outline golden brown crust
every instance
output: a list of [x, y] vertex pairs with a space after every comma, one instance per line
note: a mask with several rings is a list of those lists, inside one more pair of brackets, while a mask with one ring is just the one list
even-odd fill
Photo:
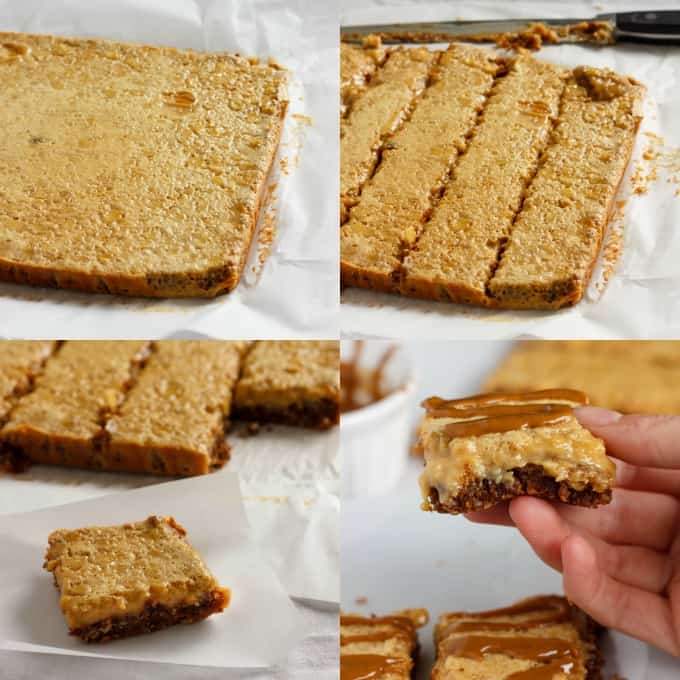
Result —
[[[41, 222], [41, 216], [25, 210], [26, 233], [35, 233], [37, 247], [33, 250], [25, 239], [7, 238], [12, 247], [0, 252], [0, 280], [37, 286], [141, 297], [212, 297], [229, 292], [238, 284], [255, 231], [267, 178], [278, 147], [286, 105], [283, 92], [285, 78], [274, 73], [275, 67], [261, 66], [232, 55], [207, 54], [97, 40], [71, 40], [51, 36], [0, 33], [0, 42], [27, 45], [26, 55], [8, 61], [16, 66], [17, 76], [46, 87], [41, 79], [57, 77], [52, 73], [61, 59], [67, 88], [78, 89], [80, 61], [97, 63], [96, 76], [109, 84], [99, 94], [86, 90], [94, 126], [104, 127], [104, 117], [98, 118], [106, 96], [117, 106], [116, 77], [123, 89], [126, 70], [152, 81], [145, 90], [142, 83], [130, 89], [132, 95], [119, 106], [127, 106], [133, 119], [130, 135], [138, 146], [136, 156], [153, 176], [136, 198], [137, 176], [125, 165], [109, 167], [108, 146], [98, 171], [83, 178], [83, 188], [69, 185], [60, 194], [50, 195], [46, 223]], [[170, 85], [169, 81], [185, 75], [195, 94], [190, 93], [188, 108], [183, 100], [160, 123], [141, 112], [137, 127], [135, 112], [152, 110], [160, 104], [154, 100], [144, 107], [135, 98], [165, 97], [173, 92], [154, 92]], [[227, 78], [231, 68], [245, 87], [241, 99], [247, 100], [251, 85], [254, 98], [252, 109], [260, 113], [251, 127], [238, 95], [211, 105], [216, 79]], [[61, 162], [54, 150], [69, 136], [58, 126], [52, 132], [55, 140], [36, 136], [30, 152], [36, 156], [37, 182], [42, 182], [40, 172]], [[159, 207], [168, 192], [159, 189], [158, 167], [180, 175], [173, 199], [181, 217]], [[168, 148], [158, 154], [161, 160], [147, 161], [145, 135], [139, 132], [146, 125]], [[54, 222], [62, 225], [54, 231], [63, 235], [63, 257], [46, 246], [40, 235]], [[209, 139], [224, 135], [219, 126], [236, 126], [234, 139], [217, 148]], [[35, 75], [32, 51], [43, 58], [51, 70], [48, 75]], [[150, 255], [142, 237], [146, 232], [156, 234], [153, 239], [159, 254], [167, 253], [165, 258]], [[21, 213], [21, 187], [7, 200], [10, 214]], [[106, 200], [97, 198], [108, 175], [118, 178], [115, 192], [107, 184]], [[80, 192], [72, 204], [61, 206], [59, 196]], [[78, 244], [93, 239], [92, 248], [81, 252], [68, 241]], [[133, 230], [139, 229], [140, 245], [135, 251]], [[176, 165], [177, 148], [189, 148]], [[111, 228], [106, 211], [122, 215], [115, 217]], [[163, 111], [172, 109], [173, 103], [162, 100]], [[11, 221], [3, 225], [0, 214], [0, 227], [12, 232]], [[74, 164], [84, 153], [73, 150]], [[130, 258], [115, 253], [130, 248]], [[153, 78], [154, 68], [161, 72], [157, 83]], [[234, 174], [236, 160], [243, 177]], [[57, 168], [53, 174], [60, 179], [64, 172]], [[40, 111], [35, 126], [43, 125]], [[192, 109], [185, 119], [182, 107]], [[73, 238], [68, 234], [78, 232], [83, 238]], [[206, 238], [195, 237], [202, 228]], [[125, 238], [110, 238], [110, 231]], [[250, 139], [257, 129], [258, 140]], [[124, 227], [116, 219], [126, 220]]]

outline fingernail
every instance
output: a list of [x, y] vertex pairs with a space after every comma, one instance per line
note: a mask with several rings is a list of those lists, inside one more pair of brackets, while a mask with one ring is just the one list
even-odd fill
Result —
[[574, 413], [581, 424], [588, 426], [604, 426], [614, 424], [622, 418], [622, 414], [618, 412], [598, 407], [584, 407], [575, 409]]

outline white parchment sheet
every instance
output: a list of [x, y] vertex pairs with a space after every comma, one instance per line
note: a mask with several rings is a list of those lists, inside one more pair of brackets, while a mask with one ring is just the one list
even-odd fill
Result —
[[[3, 558], [0, 562], [3, 602], [0, 614], [0, 644], [7, 649], [92, 656], [133, 660], [226, 667], [247, 667], [268, 666], [282, 659], [308, 632], [281, 584], [250, 539], [248, 524], [239, 493], [237, 475], [226, 473], [219, 476], [208, 476], [156, 485], [132, 491], [22, 514], [0, 516], [0, 540], [3, 546]], [[174, 516], [187, 530], [188, 539], [203, 557], [219, 582], [232, 590], [232, 600], [226, 611], [198, 624], [176, 627], [152, 634], [99, 645], [88, 645], [69, 635], [58, 604], [58, 596], [50, 575], [41, 568], [49, 532], [60, 528], [71, 529], [91, 525], [108, 525], [141, 520], [152, 514]]]
[[0, 336], [40, 338], [158, 338], [182, 331], [198, 331], [214, 338], [332, 338], [337, 336], [338, 272], [337, 198], [338, 194], [338, 86], [337, 11], [335, 3], [300, 0], [24, 0], [0, 0], [0, 30], [102, 38], [213, 51], [229, 51], [266, 58], [272, 56], [291, 72], [290, 99], [280, 150], [269, 177], [275, 198], [262, 209], [274, 220], [276, 236], [264, 268], [259, 267], [256, 235], [242, 281], [234, 292], [213, 300], [145, 300], [0, 284]]
[[[680, 218], [680, 202], [678, 172], [660, 170], [658, 181], [650, 183], [648, 193], [638, 195], [631, 190], [631, 170], [637, 165], [652, 167], [641, 157], [651, 140], [645, 133], [654, 133], [663, 137], [665, 149], [680, 148], [680, 47], [641, 45], [623, 42], [612, 48], [576, 45], [546, 46], [536, 57], [569, 66], [584, 64], [609, 68], [635, 77], [647, 86], [644, 117], [629, 167], [616, 198], [625, 202], [622, 216], [614, 220], [617, 231], [622, 231], [623, 249], [616, 268], [605, 288], [602, 283], [602, 269], [600, 260], [583, 301], [575, 307], [556, 312], [491, 310], [411, 299], [352, 288], [343, 291], [340, 318], [341, 331], [344, 336], [411, 338], [416, 327], [421, 337], [444, 338], [507, 338], [525, 335], [549, 338], [599, 338], [678, 337], [680, 331], [680, 231], [676, 228]], [[417, 2], [409, 0], [342, 0], [341, 22], [346, 25], [417, 21], [565, 17], [588, 18], [602, 11], [678, 8], [678, 2], [556, 2], [547, 0], [532, 2]]]
[[[239, 437], [240, 425], [236, 425], [228, 437], [233, 455], [226, 467], [208, 476], [219, 486], [223, 478], [229, 483], [234, 474], [238, 474], [245, 508], [253, 539], [267, 563], [273, 568], [290, 597], [333, 603], [339, 602], [339, 555], [338, 542], [339, 500], [338, 427], [325, 433], [280, 426], [263, 428], [258, 435], [246, 438]], [[123, 474], [35, 465], [28, 472], [18, 475], [0, 473], [0, 513], [26, 512], [167, 482], [168, 478], [138, 474]], [[225, 496], [234, 492], [227, 483], [224, 488]]]

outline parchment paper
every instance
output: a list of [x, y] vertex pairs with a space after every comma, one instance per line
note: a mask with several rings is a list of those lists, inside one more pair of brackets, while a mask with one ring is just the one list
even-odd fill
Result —
[[[225, 667], [247, 667], [268, 666], [280, 660], [308, 632], [281, 584], [251, 541], [235, 474], [225, 473], [218, 476], [208, 476], [156, 485], [132, 491], [22, 514], [0, 516], [0, 540], [3, 550], [0, 566], [3, 600], [0, 616], [0, 645], [6, 649], [52, 653], [72, 654], [132, 660]], [[198, 624], [176, 627], [155, 633], [98, 645], [88, 645], [69, 635], [58, 604], [58, 595], [50, 575], [41, 568], [49, 532], [61, 528], [71, 529], [96, 524], [107, 525], [141, 520], [152, 514], [173, 516], [186, 528], [189, 540], [200, 553], [219, 582], [232, 590], [232, 599], [227, 611]]]
[[[415, 300], [350, 288], [342, 293], [340, 330], [344, 336], [411, 338], [416, 327], [423, 338], [507, 338], [522, 335], [551, 338], [598, 338], [677, 337], [680, 331], [680, 234], [676, 226], [680, 218], [680, 197], [675, 192], [680, 186], [678, 172], [659, 170], [659, 181], [649, 184], [648, 194], [631, 193], [631, 170], [639, 164], [647, 172], [651, 165], [640, 156], [651, 140], [645, 133], [652, 132], [661, 136], [667, 149], [680, 147], [680, 91], [678, 79], [680, 71], [680, 47], [622, 44], [612, 47], [572, 45], [548, 46], [537, 54], [538, 58], [569, 66], [584, 64], [609, 68], [635, 77], [647, 86], [648, 94], [644, 109], [645, 115], [628, 170], [623, 180], [617, 199], [625, 202], [622, 216], [614, 220], [615, 228], [623, 233], [623, 252], [607, 286], [603, 285], [600, 259], [584, 300], [575, 307], [555, 312], [485, 310], [466, 306]], [[480, 19], [569, 17], [584, 18], [606, 11], [642, 9], [639, 2], [583, 2], [563, 3], [546, 1], [501, 3], [497, 2], [390, 2], [343, 0], [341, 18], [344, 25], [451, 19]], [[653, 9], [677, 8], [677, 2], [655, 2]]]
[[100, 3], [87, 0], [0, 0], [0, 30], [103, 38], [213, 51], [229, 51], [266, 58], [271, 56], [291, 71], [290, 104], [279, 154], [270, 177], [275, 199], [262, 210], [275, 225], [276, 237], [269, 257], [259, 275], [257, 235], [240, 286], [230, 294], [213, 300], [145, 300], [0, 284], [0, 337], [53, 338], [157, 338], [189, 330], [220, 338], [334, 338], [337, 334], [338, 270], [337, 200], [338, 190], [338, 95], [337, 16], [335, 5], [307, 0], [251, 0], [109, 0]]
[[[298, 428], [264, 427], [257, 436], [240, 438], [241, 425], [237, 424], [227, 438], [232, 447], [232, 458], [226, 467], [206, 477], [218, 485], [238, 474], [252, 537], [263, 557], [274, 570], [290, 596], [333, 603], [339, 602], [339, 570], [338, 525], [339, 515], [338, 428], [325, 432], [314, 432]], [[138, 474], [120, 474], [46, 466], [34, 466], [28, 472], [18, 475], [0, 473], [0, 513], [26, 512], [61, 504], [80, 501], [132, 489], [168, 482], [168, 478]], [[226, 483], [224, 495], [233, 494], [233, 488]]]

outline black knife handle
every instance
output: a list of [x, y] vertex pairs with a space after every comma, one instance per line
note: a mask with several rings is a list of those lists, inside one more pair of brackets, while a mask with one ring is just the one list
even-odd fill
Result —
[[636, 39], [648, 41], [680, 41], [680, 11], [670, 10], [662, 11], [641, 11], [617, 13], [615, 19], [617, 37], [624, 37], [630, 39]]

